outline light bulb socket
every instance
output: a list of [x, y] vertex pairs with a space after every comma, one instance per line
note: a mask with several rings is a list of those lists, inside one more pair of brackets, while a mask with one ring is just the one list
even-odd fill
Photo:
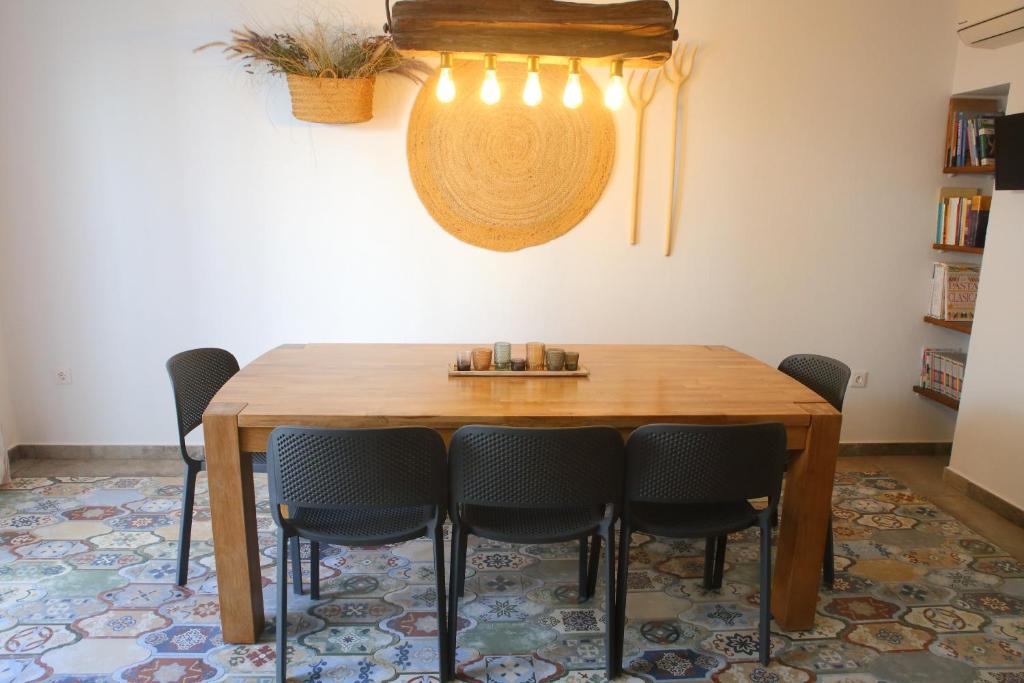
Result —
[[496, 55], [492, 54], [486, 54], [484, 57], [484, 66], [485, 70], [490, 71], [496, 70], [497, 60]]
[[539, 64], [540, 64], [538, 56], [529, 56], [527, 59], [527, 68], [528, 72], [539, 72]]
[[453, 65], [453, 58], [451, 53], [447, 52], [442, 52], [440, 55], [440, 68], [444, 68], [451, 69]]
[[581, 59], [574, 57], [569, 59], [568, 66], [569, 64], [569, 74], [575, 74], [577, 75], [581, 73]]
[[611, 63], [610, 75], [613, 77], [623, 77], [623, 60], [613, 60]]

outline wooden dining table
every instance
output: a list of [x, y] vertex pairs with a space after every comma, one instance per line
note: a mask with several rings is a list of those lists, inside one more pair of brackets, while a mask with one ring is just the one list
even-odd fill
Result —
[[446, 439], [462, 425], [479, 424], [545, 427], [612, 425], [627, 434], [639, 426], [652, 423], [733, 424], [771, 421], [786, 425], [789, 449], [798, 453], [787, 469], [773, 579], [772, 610], [777, 623], [785, 630], [811, 629], [818, 595], [842, 415], [816, 393], [772, 367], [728, 347], [695, 345], [566, 345], [580, 352], [580, 365], [590, 370], [587, 377], [449, 377], [448, 368], [458, 351], [472, 345], [430, 344], [287, 344], [271, 350], [240, 370], [217, 394], [204, 414], [205, 448], [223, 638], [228, 643], [255, 643], [263, 632], [264, 616], [251, 453], [265, 451], [271, 429], [282, 425], [357, 428], [418, 425], [436, 428]]

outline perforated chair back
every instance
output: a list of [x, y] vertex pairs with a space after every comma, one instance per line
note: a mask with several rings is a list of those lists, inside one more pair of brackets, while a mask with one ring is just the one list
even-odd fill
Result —
[[850, 368], [840, 361], [826, 356], [810, 354], [797, 354], [785, 358], [780, 364], [778, 369], [802, 383], [827, 401], [837, 410], [841, 412], [851, 373]]
[[183, 456], [188, 458], [184, 442], [185, 436], [202, 423], [202, 415], [215, 395], [231, 377], [239, 371], [239, 364], [233, 355], [226, 350], [214, 348], [200, 348], [181, 352], [171, 357], [166, 364], [173, 390], [176, 408], [179, 437]]
[[550, 508], [612, 504], [620, 505], [623, 467], [623, 443], [618, 430], [610, 427], [593, 427], [558, 429], [541, 429], [477, 426], [467, 426], [455, 431], [449, 449], [451, 488], [451, 502], [455, 505], [525, 508]]
[[766, 497], [773, 501], [778, 501], [786, 458], [786, 428], [777, 422], [745, 425], [704, 426], [700, 425], [648, 425], [633, 431], [627, 443], [625, 499], [627, 506], [631, 503], [690, 504], [719, 503]]
[[438, 433], [430, 429], [414, 427], [381, 429], [334, 429], [279, 427], [272, 431], [268, 444], [269, 495], [275, 517], [281, 505], [299, 508], [407, 507], [433, 505], [443, 511], [446, 507], [447, 495], [444, 441]]

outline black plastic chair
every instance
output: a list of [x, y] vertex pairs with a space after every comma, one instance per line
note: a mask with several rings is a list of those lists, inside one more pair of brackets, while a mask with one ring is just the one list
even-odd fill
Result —
[[[748, 425], [707, 426], [689, 425], [650, 425], [634, 430], [627, 442], [625, 501], [621, 524], [616, 610], [616, 665], [621, 668], [625, 625], [630, 539], [634, 531], [674, 538], [715, 538], [756, 525], [760, 530], [760, 614], [759, 647], [760, 661], [766, 665], [770, 657], [771, 520], [778, 504], [786, 458], [786, 430], [778, 422]], [[754, 509], [749, 500], [768, 497], [768, 507], [762, 510]], [[706, 561], [711, 557], [710, 544], [706, 548]]]
[[[789, 356], [780, 363], [778, 369], [808, 387], [828, 402], [837, 410], [842, 412], [844, 400], [851, 374], [850, 368], [840, 361], [829, 357], [811, 354], [798, 354]], [[834, 540], [832, 516], [830, 512], [822, 564], [822, 580], [826, 587], [833, 588], [835, 575], [834, 562]], [[721, 587], [721, 576], [725, 553], [726, 540], [724, 537], [711, 541], [717, 544], [714, 574], [716, 578], [714, 582], [715, 587]], [[778, 523], [777, 512], [773, 519], [773, 525]]]
[[[449, 516], [453, 523], [449, 620], [449, 670], [455, 674], [458, 604], [464, 590], [468, 534], [509, 543], [555, 543], [580, 540], [581, 592], [588, 537], [592, 539], [591, 558], [596, 560], [601, 538], [605, 541], [606, 557], [607, 668], [609, 677], [614, 676], [614, 543], [613, 526], [619, 514], [622, 492], [623, 447], [620, 433], [612, 427], [546, 429], [470, 426], [456, 430], [449, 447], [450, 497]], [[586, 581], [590, 594], [596, 581], [596, 561]]]
[[[850, 368], [840, 361], [826, 356], [810, 354], [790, 355], [781, 362], [778, 369], [806, 386], [830, 403], [837, 411], [842, 412], [846, 392], [851, 374]], [[823, 562], [823, 583], [831, 589], [834, 585], [835, 570], [834, 565], [834, 541], [832, 516], [830, 511]]]
[[[185, 467], [184, 485], [180, 525], [176, 584], [185, 587], [187, 580], [193, 510], [197, 475], [206, 469], [206, 460], [194, 458], [189, 454], [185, 442], [186, 436], [202, 424], [202, 416], [214, 396], [239, 369], [239, 365], [235, 357], [226, 350], [214, 348], [201, 348], [181, 352], [171, 357], [165, 364], [170, 377], [176, 406], [180, 451]], [[293, 548], [293, 580], [297, 594], [302, 592], [301, 565], [299, 561], [299, 545], [296, 537]], [[267, 469], [267, 458], [265, 453], [250, 453], [253, 471], [266, 473]], [[310, 555], [313, 562], [311, 573], [315, 575], [315, 562], [319, 556], [318, 547], [312, 546]]]
[[[278, 526], [277, 599], [276, 643], [277, 647], [277, 681], [286, 680], [287, 566], [289, 539], [301, 537], [317, 542], [359, 547], [393, 544], [425, 536], [433, 539], [437, 600], [438, 640], [441, 681], [452, 680], [447, 663], [447, 633], [443, 533], [447, 496], [447, 476], [444, 441], [436, 431], [417, 427], [355, 430], [279, 427], [271, 433], [268, 446], [268, 468], [272, 514]], [[282, 506], [288, 506], [289, 517], [282, 515]]]

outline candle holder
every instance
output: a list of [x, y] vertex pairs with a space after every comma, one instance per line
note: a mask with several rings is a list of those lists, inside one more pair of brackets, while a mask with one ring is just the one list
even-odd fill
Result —
[[496, 370], [509, 370], [511, 359], [511, 344], [508, 342], [495, 342], [494, 347], [493, 359]]
[[564, 369], [565, 361], [565, 350], [558, 348], [548, 348], [545, 355], [546, 361], [546, 369], [550, 371], [561, 371]]
[[564, 369], [568, 371], [576, 371], [578, 368], [579, 356], [579, 352], [573, 351], [565, 351], [564, 358]]
[[511, 367], [512, 371], [525, 371], [527, 366], [526, 360], [523, 358], [511, 358]]
[[490, 370], [492, 361], [492, 349], [485, 347], [479, 347], [472, 350], [472, 365], [474, 370]]
[[457, 352], [456, 359], [456, 369], [459, 371], [467, 371], [471, 370], [472, 364], [472, 352], [468, 350], [462, 350]]
[[540, 342], [530, 342], [526, 344], [526, 357], [527, 369], [532, 370], [541, 370], [545, 369], [545, 344]]

